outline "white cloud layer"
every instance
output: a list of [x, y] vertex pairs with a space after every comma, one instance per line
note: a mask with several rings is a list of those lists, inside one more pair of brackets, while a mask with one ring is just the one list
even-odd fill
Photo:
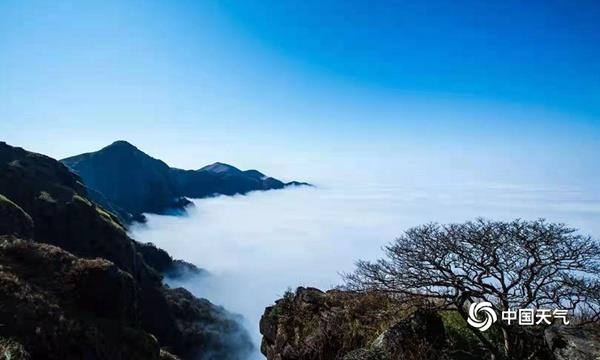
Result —
[[539, 186], [525, 186], [505, 184], [467, 184], [443, 186], [412, 187], [372, 185], [346, 186], [335, 188], [299, 188], [277, 191], [251, 193], [247, 196], [219, 197], [194, 201], [196, 206], [187, 217], [148, 215], [149, 220], [146, 226], [134, 228], [131, 233], [138, 241], [151, 242], [168, 251], [174, 257], [191, 262], [210, 271], [214, 276], [205, 280], [191, 279], [171, 285], [187, 287], [198, 296], [206, 298], [244, 316], [257, 346], [256, 358], [261, 358], [258, 352], [260, 341], [258, 322], [265, 307], [281, 296], [288, 287], [313, 286], [326, 289], [340, 283], [340, 272], [351, 271], [356, 259], [373, 259], [381, 255], [381, 248], [407, 228], [429, 222], [461, 222], [479, 217], [508, 220], [518, 217], [528, 219], [542, 218], [566, 223], [596, 237], [600, 234], [600, 202], [577, 189]]

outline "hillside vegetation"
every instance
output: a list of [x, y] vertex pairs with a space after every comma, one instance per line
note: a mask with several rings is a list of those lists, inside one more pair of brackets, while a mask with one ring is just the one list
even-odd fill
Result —
[[184, 289], [172, 289], [162, 284], [162, 273], [175, 270], [180, 265], [195, 269], [193, 265], [175, 261], [165, 252], [149, 244], [138, 243], [129, 237], [118, 217], [89, 199], [81, 179], [60, 162], [45, 156], [0, 143], [0, 325], [0, 357], [15, 359], [151, 359], [180, 357], [184, 359], [210, 358], [241, 359], [252, 349], [248, 334], [241, 328], [235, 316], [203, 299], [197, 299]]

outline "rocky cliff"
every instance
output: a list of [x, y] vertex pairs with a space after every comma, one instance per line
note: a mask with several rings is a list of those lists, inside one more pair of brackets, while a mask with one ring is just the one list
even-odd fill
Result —
[[136, 359], [173, 358], [174, 354], [185, 359], [242, 359], [252, 348], [248, 335], [237, 323], [235, 316], [205, 300], [197, 299], [183, 289], [171, 289], [163, 285], [161, 273], [175, 269], [182, 263], [173, 260], [167, 253], [151, 245], [138, 243], [129, 237], [116, 216], [90, 200], [81, 179], [59, 161], [0, 142], [0, 353], [9, 354], [14, 358], [87, 359]]
[[[293, 292], [288, 292], [272, 306], [266, 308], [260, 322], [260, 331], [263, 336], [261, 351], [270, 360], [441, 360], [445, 359], [462, 360], [489, 359], [489, 355], [478, 342], [462, 318], [452, 311], [436, 312], [421, 306], [408, 306], [396, 302], [384, 295], [373, 293], [358, 293], [334, 290], [325, 292], [312, 288], [301, 288]], [[528, 337], [526, 343], [542, 347], [534, 359], [577, 360], [597, 360], [600, 356], [600, 324], [581, 326], [557, 326], [548, 328], [541, 337]], [[492, 331], [489, 336], [494, 339]]]
[[261, 350], [267, 359], [274, 360], [310, 359], [314, 360], [337, 359], [351, 360], [358, 359], [416, 359], [415, 354], [423, 355], [428, 359], [440, 358], [447, 345], [447, 338], [441, 317], [435, 313], [424, 311], [415, 312], [408, 316], [397, 303], [385, 296], [376, 294], [360, 294], [334, 290], [326, 292], [313, 288], [301, 288], [294, 293], [289, 292], [273, 306], [266, 309], [260, 323], [260, 330], [263, 335]]

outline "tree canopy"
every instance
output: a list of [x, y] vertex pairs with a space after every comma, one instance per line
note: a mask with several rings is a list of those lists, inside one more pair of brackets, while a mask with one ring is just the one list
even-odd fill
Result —
[[[399, 297], [403, 296], [425, 300], [433, 306], [445, 309], [456, 309], [467, 319], [465, 307], [474, 302], [484, 301], [490, 302], [498, 313], [511, 309], [532, 308], [536, 309], [553, 308], [567, 310], [571, 315], [597, 322], [600, 318], [600, 244], [589, 236], [580, 235], [575, 229], [556, 223], [550, 223], [543, 220], [532, 221], [516, 220], [508, 222], [479, 219], [465, 223], [444, 225], [433, 223], [409, 229], [393, 242], [384, 248], [386, 257], [375, 262], [359, 261], [355, 272], [346, 275], [347, 286], [352, 289], [384, 292]], [[504, 333], [504, 355], [509, 355], [515, 346], [514, 327], [499, 323]], [[495, 349], [479, 333], [480, 339], [495, 353]]]

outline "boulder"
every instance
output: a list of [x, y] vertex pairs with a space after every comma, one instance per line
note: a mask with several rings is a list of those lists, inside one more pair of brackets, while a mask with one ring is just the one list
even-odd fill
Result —
[[557, 360], [595, 360], [600, 359], [600, 324], [591, 324], [584, 326], [571, 326], [567, 325], [561, 326], [555, 326], [548, 328], [545, 332], [545, 338], [548, 345]]
[[335, 290], [324, 292], [317, 289], [300, 287], [294, 292], [289, 291], [272, 306], [266, 308], [260, 322], [260, 331], [263, 336], [261, 351], [270, 360], [333, 360], [337, 359], [354, 360], [383, 360], [401, 358], [413, 350], [413, 344], [419, 341], [418, 345], [432, 348], [426, 352], [423, 347], [419, 348], [419, 354], [427, 354], [421, 359], [429, 359], [439, 355], [446, 345], [445, 331], [440, 317], [433, 313], [417, 312], [408, 317], [401, 310], [399, 304], [387, 296], [371, 293], [358, 293]]
[[371, 349], [378, 353], [383, 354], [386, 359], [421, 359], [425, 360], [442, 359], [448, 346], [446, 333], [442, 319], [437, 312], [420, 309], [417, 309], [414, 313], [390, 327], [379, 336], [371, 345]]

